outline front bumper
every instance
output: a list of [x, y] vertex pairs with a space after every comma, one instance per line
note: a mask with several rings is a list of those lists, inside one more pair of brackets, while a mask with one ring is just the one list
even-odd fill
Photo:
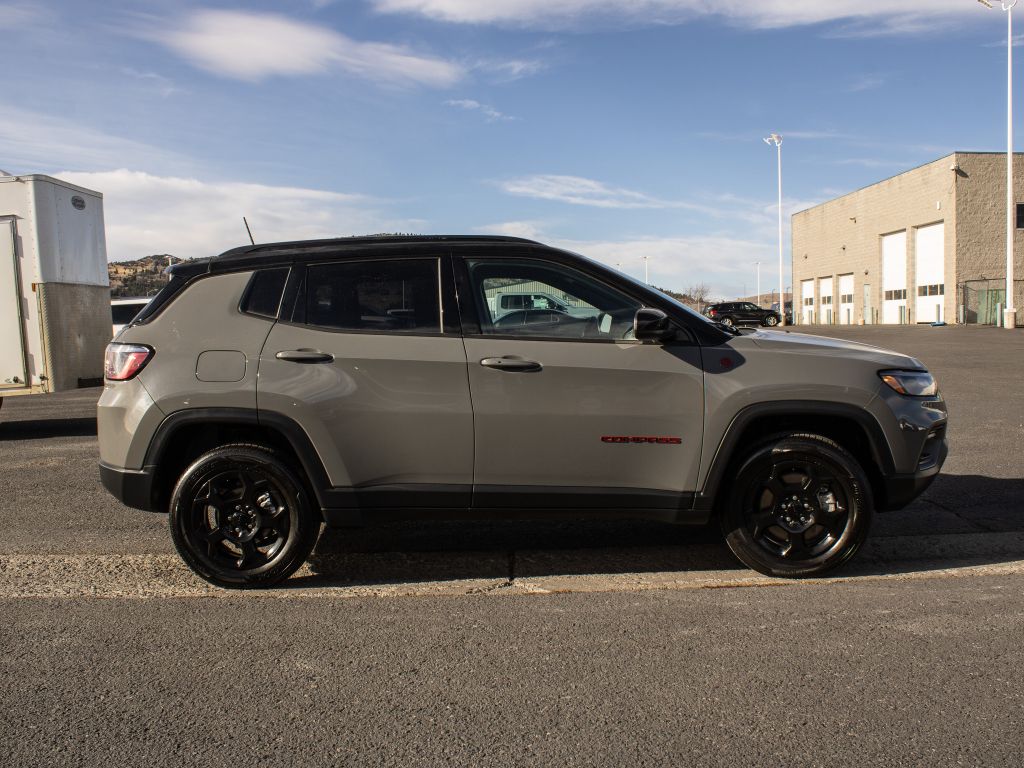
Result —
[[153, 491], [154, 475], [152, 469], [130, 470], [111, 466], [102, 462], [99, 464], [101, 483], [116, 498], [127, 506], [144, 511], [164, 511], [154, 508], [152, 489]]
[[948, 454], [948, 447], [944, 425], [926, 440], [920, 452], [919, 464], [920, 468], [916, 472], [903, 474], [893, 474], [883, 478], [882, 489], [882, 498], [877, 500], [877, 508], [881, 511], [893, 511], [902, 509], [924, 492], [938, 475]]

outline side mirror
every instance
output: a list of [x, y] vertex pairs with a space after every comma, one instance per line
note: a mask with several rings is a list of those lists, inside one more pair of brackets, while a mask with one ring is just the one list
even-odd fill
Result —
[[635, 340], [642, 341], [662, 342], [674, 337], [674, 332], [669, 317], [661, 310], [653, 308], [640, 308], [635, 314], [633, 327]]

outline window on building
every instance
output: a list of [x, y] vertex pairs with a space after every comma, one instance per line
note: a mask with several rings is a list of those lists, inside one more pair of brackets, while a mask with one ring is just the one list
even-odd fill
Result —
[[1016, 228], [1020, 229], [1024, 229], [1024, 203], [1016, 203]]
[[932, 285], [926, 285], [918, 286], [918, 297], [931, 296], [944, 296], [944, 284], [934, 284]]
[[906, 289], [899, 289], [897, 290], [889, 290], [884, 292], [884, 297], [886, 301], [897, 300], [905, 300], [907, 293]]
[[854, 300], [853, 297], [853, 293], [849, 294], [845, 294], [841, 295], [840, 300], [842, 304], [852, 304]]

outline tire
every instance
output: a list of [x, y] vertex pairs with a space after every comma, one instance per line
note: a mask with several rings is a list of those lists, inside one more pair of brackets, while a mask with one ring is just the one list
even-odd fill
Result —
[[779, 318], [775, 315], [767, 315], [764, 321], [764, 325], [768, 327], [775, 327], [779, 322]]
[[303, 481], [293, 469], [274, 453], [260, 446], [238, 444], [219, 447], [201, 456], [188, 467], [177, 482], [171, 499], [169, 521], [173, 542], [182, 559], [198, 576], [217, 586], [234, 589], [270, 587], [286, 579], [304, 563], [316, 543], [320, 528], [320, 518]]
[[722, 318], [720, 322], [724, 325], [728, 327], [734, 327], [734, 322], [733, 318], [727, 316]]
[[761, 445], [744, 458], [736, 474], [721, 517], [722, 528], [729, 548], [742, 563], [765, 575], [788, 578], [802, 578], [819, 576], [844, 563], [854, 556], [867, 537], [873, 512], [873, 500], [869, 482], [863, 469], [852, 455], [831, 439], [812, 434], [781, 435]]

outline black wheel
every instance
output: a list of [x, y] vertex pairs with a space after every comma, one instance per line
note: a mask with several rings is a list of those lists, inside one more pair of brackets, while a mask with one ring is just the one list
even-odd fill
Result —
[[285, 579], [301, 566], [315, 545], [321, 522], [313, 508], [303, 482], [291, 468], [273, 453], [261, 447], [248, 445], [229, 445], [208, 452], [191, 464], [178, 481], [170, 505], [170, 524], [173, 542], [185, 563], [200, 577], [213, 584], [228, 588], [269, 587]]
[[817, 576], [850, 560], [866, 539], [873, 511], [873, 502], [867, 477], [856, 459], [835, 442], [817, 435], [797, 434], [776, 438], [754, 450], [741, 464], [722, 516], [722, 525], [730, 550], [746, 565], [766, 575], [794, 578]]
[[779, 321], [775, 315], [768, 315], [765, 319], [764, 324], [769, 327], [772, 327], [777, 325]]
[[734, 327], [734, 320], [730, 317], [727, 316], [722, 318], [721, 323], [726, 326], [730, 327]]

